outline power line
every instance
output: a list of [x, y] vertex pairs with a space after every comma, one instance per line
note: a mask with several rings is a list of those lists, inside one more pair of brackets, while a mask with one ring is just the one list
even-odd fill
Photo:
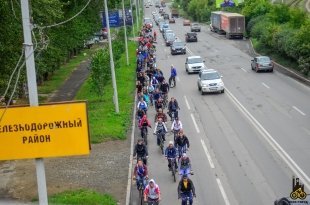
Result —
[[76, 14], [70, 18], [62, 22], [46, 26], [41, 27], [39, 27], [44, 29], [46, 28], [50, 28], [58, 26], [66, 23], [72, 20], [82, 13], [87, 7], [91, 1], [92, 0], [89, 0], [85, 6]]

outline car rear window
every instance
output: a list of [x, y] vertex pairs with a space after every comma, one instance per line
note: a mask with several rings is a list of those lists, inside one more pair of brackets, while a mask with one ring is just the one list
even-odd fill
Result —
[[262, 62], [262, 63], [266, 62], [266, 63], [270, 62], [270, 58], [268, 57], [260, 57], [259, 59], [258, 57], [258, 62]]

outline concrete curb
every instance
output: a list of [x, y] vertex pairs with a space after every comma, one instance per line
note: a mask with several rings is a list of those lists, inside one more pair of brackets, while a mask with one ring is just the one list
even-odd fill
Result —
[[136, 124], [136, 120], [135, 118], [136, 114], [137, 92], [135, 95], [134, 106], [134, 110], [132, 120], [132, 127], [130, 149], [130, 159], [129, 163], [128, 178], [127, 188], [126, 201], [126, 205], [129, 205], [130, 203], [131, 193], [132, 175], [133, 156], [134, 142], [134, 136]]
[[[310, 86], [310, 80], [302, 76], [298, 73], [289, 68], [286, 67], [274, 61], [273, 61], [276, 66], [275, 67], [276, 70], [293, 78], [309, 86]], [[249, 39], [251, 45], [252, 51], [255, 56], [258, 56], [262, 54], [260, 54], [256, 52], [252, 43], [251, 39]]]

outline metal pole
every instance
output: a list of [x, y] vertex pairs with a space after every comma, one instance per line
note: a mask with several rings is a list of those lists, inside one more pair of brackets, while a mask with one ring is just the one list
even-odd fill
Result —
[[137, 28], [137, 33], [139, 30], [139, 22], [138, 9], [138, 0], [135, 0], [135, 4], [136, 16], [136, 22], [137, 26], [136, 24]]
[[130, 6], [132, 18], [132, 27], [133, 37], [135, 40], [135, 30], [134, 26], [133, 13], [132, 4], [132, 0], [130, 0]]
[[123, 14], [123, 19], [124, 29], [125, 45], [126, 53], [126, 57], [127, 67], [129, 64], [129, 60], [128, 49], [127, 34], [126, 22], [126, 18], [124, 4], [124, 0], [122, 0]]
[[109, 21], [108, 8], [107, 4], [107, 0], [104, 0], [105, 12], [106, 23], [108, 32], [108, 40], [109, 46], [110, 60], [110, 64], [112, 77], [112, 81], [114, 92], [113, 101], [114, 99], [115, 108], [115, 112], [118, 113], [119, 113], [118, 95], [117, 91], [117, 87], [115, 74], [115, 70], [113, 57], [112, 44], [111, 39], [111, 35]]
[[140, 0], [137, 0], [137, 4], [138, 14], [139, 19], [140, 17]]
[[[34, 54], [32, 39], [31, 35], [32, 25], [30, 21], [29, 8], [29, 4], [28, 0], [21, 0], [22, 18], [23, 25], [24, 41], [26, 61], [27, 76], [27, 80], [29, 93], [29, 100], [30, 106], [38, 106], [38, 99], [37, 86], [35, 69]], [[48, 203], [45, 172], [44, 163], [43, 158], [39, 158], [35, 160], [36, 167], [37, 179], [39, 202], [40, 205], [47, 205]]]

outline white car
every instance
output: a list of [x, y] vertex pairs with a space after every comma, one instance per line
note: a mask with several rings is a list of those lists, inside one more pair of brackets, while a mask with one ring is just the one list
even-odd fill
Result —
[[222, 77], [216, 70], [212, 69], [207, 69], [205, 70], [201, 70], [199, 73], [198, 79], [197, 82], [198, 89], [201, 93], [202, 96], [204, 93], [217, 92], [224, 93], [225, 88], [222, 79]]
[[185, 69], [188, 74], [190, 73], [199, 72], [203, 69], [207, 69], [204, 63], [205, 61], [199, 56], [190, 56], [186, 58], [185, 67]]

